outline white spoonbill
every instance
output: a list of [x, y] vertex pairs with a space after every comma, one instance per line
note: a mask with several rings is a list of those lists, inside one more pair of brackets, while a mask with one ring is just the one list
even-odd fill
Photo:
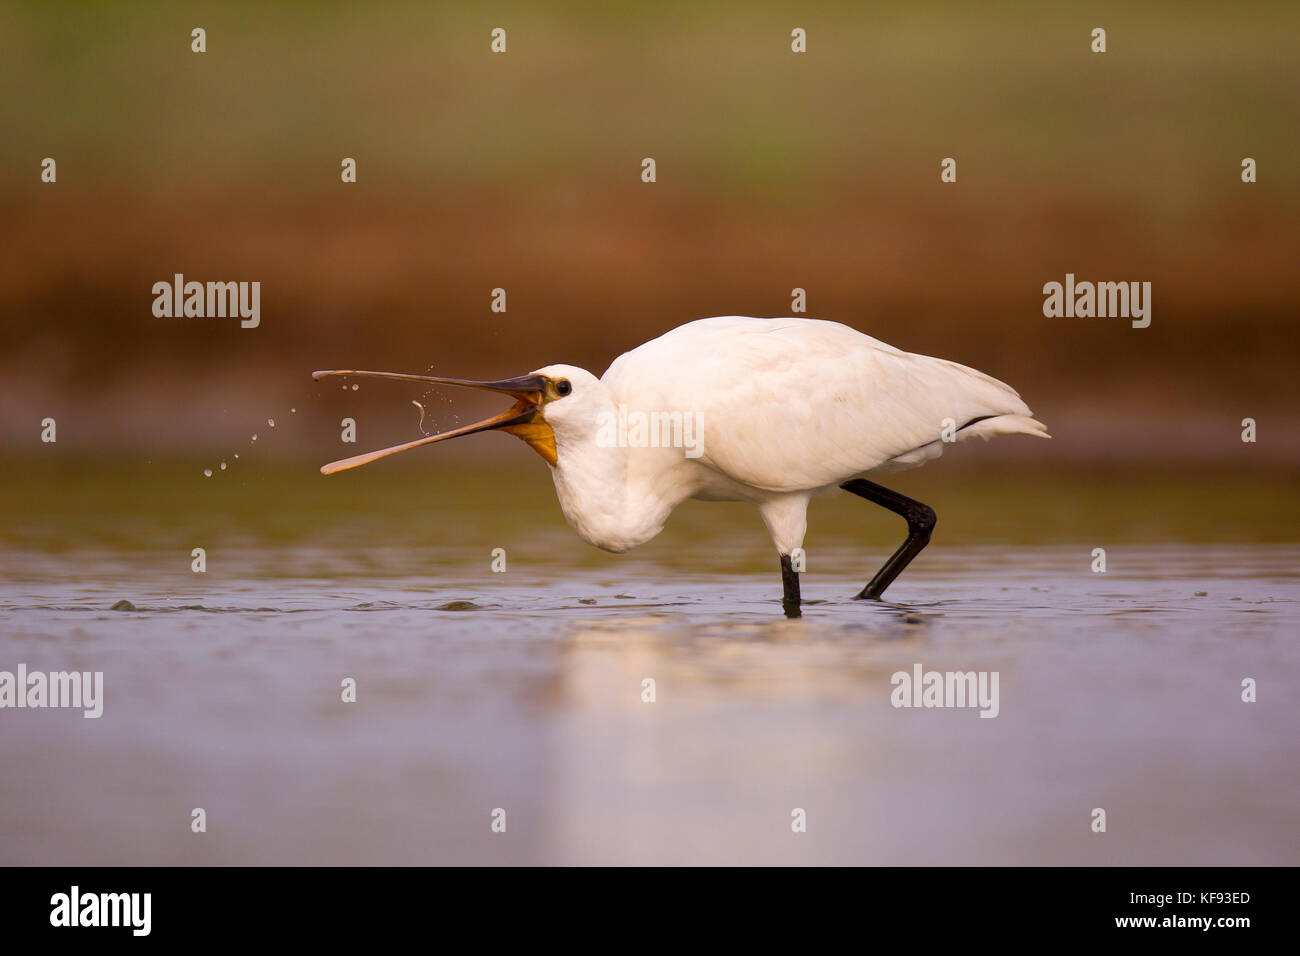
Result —
[[907, 538], [856, 597], [876, 600], [929, 541], [937, 518], [931, 507], [868, 480], [864, 477], [915, 467], [940, 455], [946, 443], [1014, 434], [1049, 437], [1013, 388], [981, 372], [950, 361], [901, 351], [840, 323], [800, 318], [758, 318], [727, 316], [689, 322], [618, 357], [601, 378], [571, 365], [551, 365], [509, 380], [469, 381], [435, 376], [352, 370], [316, 371], [312, 377], [361, 376], [471, 387], [510, 394], [517, 401], [509, 410], [484, 421], [323, 466], [324, 475], [346, 470], [410, 448], [487, 430], [501, 430], [523, 439], [549, 464], [564, 517], [587, 543], [620, 554], [658, 535], [675, 506], [688, 498], [750, 502], [758, 509], [780, 556], [786, 614], [799, 616], [799, 578], [791, 557], [802, 547], [810, 497], [838, 487], [883, 506], [907, 520]]

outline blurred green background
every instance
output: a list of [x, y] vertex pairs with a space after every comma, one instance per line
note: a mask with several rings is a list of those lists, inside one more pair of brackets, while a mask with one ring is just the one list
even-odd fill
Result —
[[[602, 371], [617, 354], [687, 320], [714, 314], [789, 315], [791, 289], [806, 288], [809, 316], [841, 321], [898, 346], [971, 364], [1013, 384], [1054, 434], [1053, 442], [1006, 441], [957, 453], [898, 484], [985, 511], [953, 534], [1070, 537], [1074, 512], [1129, 536], [1295, 540], [1300, 523], [1291, 492], [1300, 473], [1295, 332], [1300, 200], [1300, 7], [1294, 4], [784, 4], [595, 4], [8, 4], [0, 9], [0, 322], [0, 430], [12, 543], [34, 544], [59, 511], [111, 538], [113, 510], [219, 514], [272, 532], [275, 514], [300, 513], [303, 534], [343, 507], [385, 515], [393, 529], [428, 530], [406, 518], [418, 502], [474, 504], [495, 475], [529, 486], [528, 513], [559, 521], [541, 465], [517, 442], [483, 436], [328, 481], [314, 472], [327, 459], [419, 436], [413, 398], [431, 404], [425, 427], [441, 429], [496, 406], [379, 383], [352, 392], [310, 382], [312, 368], [369, 367], [495, 378], [559, 361]], [[262, 326], [242, 331], [234, 320], [154, 318], [151, 285], [180, 271], [189, 279], [261, 281]], [[1138, 331], [1121, 319], [1045, 319], [1041, 286], [1069, 272], [1083, 279], [1153, 282], [1153, 325]], [[359, 445], [339, 444], [341, 417], [357, 418]], [[57, 419], [59, 443], [41, 444], [40, 420]], [[358, 183], [340, 183], [341, 158], [357, 159]], [[1259, 182], [1240, 182], [1242, 157], [1258, 160]], [[1259, 443], [1240, 442], [1242, 418], [1258, 420]], [[1090, 53], [1090, 30], [1107, 29], [1108, 53]], [[507, 29], [508, 53], [489, 52], [492, 28]], [[957, 159], [957, 183], [939, 182], [942, 158]], [[40, 161], [57, 159], [58, 183], [40, 182]], [[792, 28], [807, 30], [808, 53], [790, 52]], [[507, 289], [507, 313], [489, 311], [493, 288]], [[192, 28], [207, 30], [207, 53], [190, 52]], [[658, 182], [640, 182], [645, 156], [656, 158]]]

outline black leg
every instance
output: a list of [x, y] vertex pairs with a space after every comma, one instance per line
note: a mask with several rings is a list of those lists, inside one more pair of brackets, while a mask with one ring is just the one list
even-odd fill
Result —
[[928, 544], [937, 520], [934, 510], [927, 505], [864, 479], [854, 479], [840, 485], [843, 489], [878, 504], [904, 517], [908, 525], [908, 537], [856, 597], [858, 599], [878, 599], [885, 590], [903, 570]]
[[782, 604], [787, 618], [801, 618], [800, 604], [801, 606], [800, 588], [798, 572], [794, 570], [790, 555], [780, 555], [783, 584], [783, 597]]

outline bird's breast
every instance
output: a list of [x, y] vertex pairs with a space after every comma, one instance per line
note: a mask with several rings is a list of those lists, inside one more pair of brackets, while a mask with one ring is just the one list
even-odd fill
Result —
[[563, 453], [552, 473], [558, 500], [565, 518], [584, 541], [609, 552], [623, 553], [655, 537], [676, 505], [693, 494], [699, 483], [691, 478], [698, 466], [681, 466], [660, 455], [634, 454], [635, 450], [623, 450], [617, 458], [617, 467], [607, 467], [612, 456], [603, 456], [586, 463], [570, 459], [567, 464]]

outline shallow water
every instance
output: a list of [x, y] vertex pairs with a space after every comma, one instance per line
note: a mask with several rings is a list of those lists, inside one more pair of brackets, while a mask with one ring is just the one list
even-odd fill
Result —
[[[1088, 547], [931, 547], [877, 605], [848, 599], [889, 549], [835, 544], [817, 552], [804, 582], [805, 618], [781, 618], [778, 574], [692, 570], [682, 553], [604, 560], [597, 566], [516, 559], [499, 575], [479, 548], [253, 546], [212, 552], [205, 576], [166, 551], [8, 551], [0, 555], [1, 669], [104, 671], [105, 711], [97, 721], [68, 710], [1, 711], [0, 863], [369, 863], [1300, 864], [1300, 760], [1295, 702], [1300, 691], [1300, 545], [1110, 547], [1107, 574], [1092, 573]], [[923, 669], [999, 672], [999, 712], [891, 707], [892, 673]], [[208, 832], [190, 833], [191, 808], [206, 809]], [[357, 703], [340, 702], [342, 678], [357, 679]], [[1092, 808], [1106, 808], [1107, 833], [1090, 832]], [[1244, 677], [1258, 680], [1258, 703], [1241, 702]], [[523, 553], [544, 554], [554, 529], [547, 529]], [[506, 833], [491, 832], [493, 809], [506, 809]], [[807, 833], [791, 832], [793, 809], [806, 811]], [[656, 702], [642, 702], [642, 679], [655, 680]], [[125, 598], [137, 611], [108, 610]]]

